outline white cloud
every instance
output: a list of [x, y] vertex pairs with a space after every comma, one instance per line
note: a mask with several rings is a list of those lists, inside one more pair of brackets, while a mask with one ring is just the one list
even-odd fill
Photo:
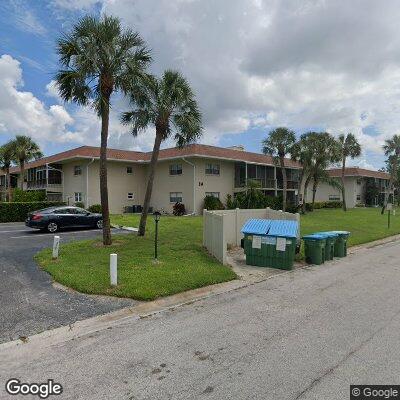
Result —
[[77, 10], [87, 10], [91, 8], [97, 4], [101, 4], [101, 0], [52, 0], [51, 3], [55, 7], [72, 11]]

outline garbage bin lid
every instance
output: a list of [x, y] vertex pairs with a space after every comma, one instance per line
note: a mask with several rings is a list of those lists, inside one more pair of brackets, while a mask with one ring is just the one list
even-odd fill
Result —
[[301, 238], [304, 240], [323, 240], [327, 238], [327, 236], [322, 234], [309, 234], [311, 235], [306, 235]]
[[338, 237], [339, 235], [339, 233], [335, 231], [328, 231], [324, 232], [317, 232], [314, 234], [320, 235], [324, 235], [326, 237]]
[[268, 236], [284, 237], [289, 238], [296, 238], [298, 233], [298, 223], [297, 221], [287, 220], [272, 220], [271, 223], [270, 230], [269, 228]]
[[241, 230], [242, 233], [245, 234], [266, 235], [268, 232], [270, 228], [271, 222], [271, 220], [263, 219], [249, 219], [243, 226]]
[[334, 233], [338, 235], [350, 235], [350, 232], [348, 231], [331, 231], [331, 233]]

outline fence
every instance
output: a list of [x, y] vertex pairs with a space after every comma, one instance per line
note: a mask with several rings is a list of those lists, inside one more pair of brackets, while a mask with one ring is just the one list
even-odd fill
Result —
[[[256, 218], [278, 220], [293, 220], [298, 221], [300, 227], [300, 215], [274, 210], [268, 208], [266, 209], [245, 209], [225, 210], [209, 211], [204, 209], [203, 216], [203, 244], [211, 254], [224, 264], [226, 264], [226, 254], [228, 245], [235, 246], [239, 246], [243, 236], [240, 231], [245, 222], [249, 219]], [[300, 229], [298, 234], [300, 236]]]

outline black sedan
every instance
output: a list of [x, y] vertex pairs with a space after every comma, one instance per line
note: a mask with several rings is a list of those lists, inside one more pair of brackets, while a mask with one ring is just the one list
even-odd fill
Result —
[[57, 232], [61, 228], [78, 228], [89, 227], [101, 229], [103, 225], [102, 214], [91, 213], [79, 207], [65, 206], [53, 207], [40, 210], [30, 213], [25, 221], [25, 225], [32, 228], [44, 230], [53, 233]]

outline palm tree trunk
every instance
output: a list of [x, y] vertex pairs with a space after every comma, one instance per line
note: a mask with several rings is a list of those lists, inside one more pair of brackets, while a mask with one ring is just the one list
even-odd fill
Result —
[[302, 212], [305, 213], [306, 213], [306, 208], [307, 192], [309, 183], [311, 179], [311, 174], [309, 174], [306, 179], [304, 184], [303, 193], [303, 199]]
[[342, 201], [343, 211], [347, 211], [346, 201], [345, 192], [345, 171], [346, 159], [347, 158], [343, 157], [342, 164], [342, 172], [341, 174], [342, 186], [341, 190], [342, 194]]
[[283, 198], [282, 211], [285, 211], [286, 209], [287, 197], [287, 175], [284, 161], [284, 157], [280, 157], [280, 165], [282, 174], [283, 184]]
[[24, 160], [20, 159], [19, 161], [20, 165], [20, 175], [21, 179], [20, 186], [21, 190], [24, 190], [24, 183], [25, 169]]
[[154, 144], [153, 149], [151, 160], [149, 168], [150, 168], [147, 186], [144, 200], [142, 213], [139, 226], [138, 235], [143, 237], [145, 234], [147, 218], [152, 194], [154, 178], [155, 174], [155, 170], [159, 154], [160, 147], [164, 131], [161, 127], [156, 127], [156, 136]]
[[318, 183], [318, 180], [314, 177], [313, 183], [312, 194], [312, 209], [314, 209], [315, 200]]
[[104, 96], [101, 113], [101, 137], [100, 160], [100, 194], [102, 210], [103, 226], [103, 245], [107, 246], [112, 244], [111, 235], [110, 224], [109, 209], [108, 194], [107, 171], [107, 148], [109, 124], [109, 103], [110, 95]]
[[11, 202], [11, 181], [10, 170], [9, 166], [6, 170], [7, 192], [7, 201], [10, 202]]

